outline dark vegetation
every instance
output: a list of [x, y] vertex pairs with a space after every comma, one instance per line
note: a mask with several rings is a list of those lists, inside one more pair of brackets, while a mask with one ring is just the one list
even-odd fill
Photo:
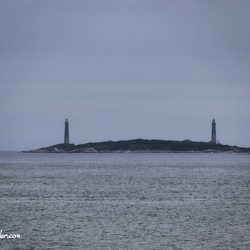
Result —
[[137, 139], [133, 140], [109, 141], [81, 144], [77, 145], [73, 144], [59, 144], [48, 147], [35, 150], [27, 151], [28, 152], [69, 152], [73, 153], [82, 152], [226, 152], [230, 151], [235, 152], [250, 152], [250, 148], [245, 148], [234, 146], [225, 145], [219, 144], [215, 144], [208, 142], [196, 142], [188, 140], [180, 141], [154, 140]]

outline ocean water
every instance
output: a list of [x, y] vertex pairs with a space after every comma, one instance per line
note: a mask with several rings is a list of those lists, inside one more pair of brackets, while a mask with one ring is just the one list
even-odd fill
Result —
[[[223, 153], [206, 154], [158, 153], [146, 154], [142, 153], [90, 154], [40, 154], [6, 153], [1, 152], [0, 157], [0, 249], [44, 250], [49, 249], [86, 249], [104, 250], [137, 249], [145, 250], [188, 249], [250, 249], [250, 155], [245, 154]], [[20, 238], [7, 238], [6, 235], [11, 236], [20, 235]]]

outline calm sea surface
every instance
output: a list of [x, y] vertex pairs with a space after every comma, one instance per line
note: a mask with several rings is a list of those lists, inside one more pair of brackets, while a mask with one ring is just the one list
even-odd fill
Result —
[[157, 250], [178, 249], [250, 249], [250, 155], [229, 153], [208, 154], [170, 154], [140, 154], [136, 153], [108, 154], [40, 154], [6, 153], [1, 152], [0, 157], [0, 224], [1, 236], [19, 234], [21, 239], [0, 238], [0, 249], [44, 250], [49, 249], [67, 250], [72, 249], [94, 249], [101, 250], [112, 249], [116, 250], [123, 249]]

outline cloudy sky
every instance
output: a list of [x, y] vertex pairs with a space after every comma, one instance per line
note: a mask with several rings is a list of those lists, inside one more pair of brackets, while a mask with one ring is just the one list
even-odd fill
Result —
[[243, 146], [250, 146], [250, 0], [244, 0], [69, 0], [0, 0], [0, 150], [25, 150], [48, 146], [63, 142], [65, 117], [69, 119], [70, 141], [75, 144], [98, 141], [143, 138], [150, 139], [209, 141], [211, 137], [211, 122], [215, 117], [217, 125], [217, 139], [223, 144]]

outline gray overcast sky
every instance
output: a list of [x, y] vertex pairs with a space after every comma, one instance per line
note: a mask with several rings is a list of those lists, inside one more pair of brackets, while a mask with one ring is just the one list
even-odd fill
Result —
[[37, 148], [63, 142], [64, 124], [65, 118], [69, 119], [70, 141], [76, 144], [94, 141], [130, 139], [138, 138], [207, 141], [211, 140], [211, 122], [215, 117], [217, 125], [217, 136], [221, 143], [226, 144], [250, 147], [250, 0], [105, 0], [0, 0], [0, 150], [23, 150]]

